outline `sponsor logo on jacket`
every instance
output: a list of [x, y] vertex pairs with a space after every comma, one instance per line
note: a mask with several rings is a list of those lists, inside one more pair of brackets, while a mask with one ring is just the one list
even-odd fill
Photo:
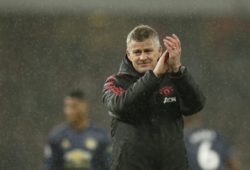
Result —
[[176, 102], [176, 97], [165, 97], [163, 103], [166, 104], [164, 103], [169, 103]]

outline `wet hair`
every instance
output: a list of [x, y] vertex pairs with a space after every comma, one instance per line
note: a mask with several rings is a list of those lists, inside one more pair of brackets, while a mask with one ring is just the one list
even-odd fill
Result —
[[139, 25], [137, 26], [128, 34], [126, 42], [127, 43], [127, 47], [132, 40], [133, 40], [137, 42], [142, 42], [147, 39], [151, 38], [160, 46], [159, 36], [156, 30], [151, 27], [147, 25]]
[[77, 99], [81, 100], [85, 100], [85, 95], [83, 91], [79, 89], [75, 89], [77, 90], [72, 90], [71, 93], [70, 91], [66, 97], [76, 98]]

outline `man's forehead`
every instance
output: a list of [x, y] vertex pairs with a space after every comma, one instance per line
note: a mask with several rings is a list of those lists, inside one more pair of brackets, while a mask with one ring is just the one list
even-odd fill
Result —
[[130, 50], [138, 49], [153, 48], [157, 45], [156, 44], [152, 39], [147, 39], [145, 40], [141, 42], [140, 42], [133, 40], [129, 43], [128, 48], [132, 49]]

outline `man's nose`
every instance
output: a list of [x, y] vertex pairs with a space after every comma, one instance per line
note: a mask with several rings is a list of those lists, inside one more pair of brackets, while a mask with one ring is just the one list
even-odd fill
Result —
[[140, 56], [140, 60], [144, 60], [147, 59], [147, 55], [144, 53], [143, 52]]

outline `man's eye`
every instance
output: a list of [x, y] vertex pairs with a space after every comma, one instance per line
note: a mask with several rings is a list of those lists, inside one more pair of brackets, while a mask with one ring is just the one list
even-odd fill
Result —
[[143, 52], [147, 53], [150, 53], [154, 50], [150, 49], [148, 49]]
[[133, 53], [136, 55], [140, 55], [141, 53], [141, 51], [134, 51]]

